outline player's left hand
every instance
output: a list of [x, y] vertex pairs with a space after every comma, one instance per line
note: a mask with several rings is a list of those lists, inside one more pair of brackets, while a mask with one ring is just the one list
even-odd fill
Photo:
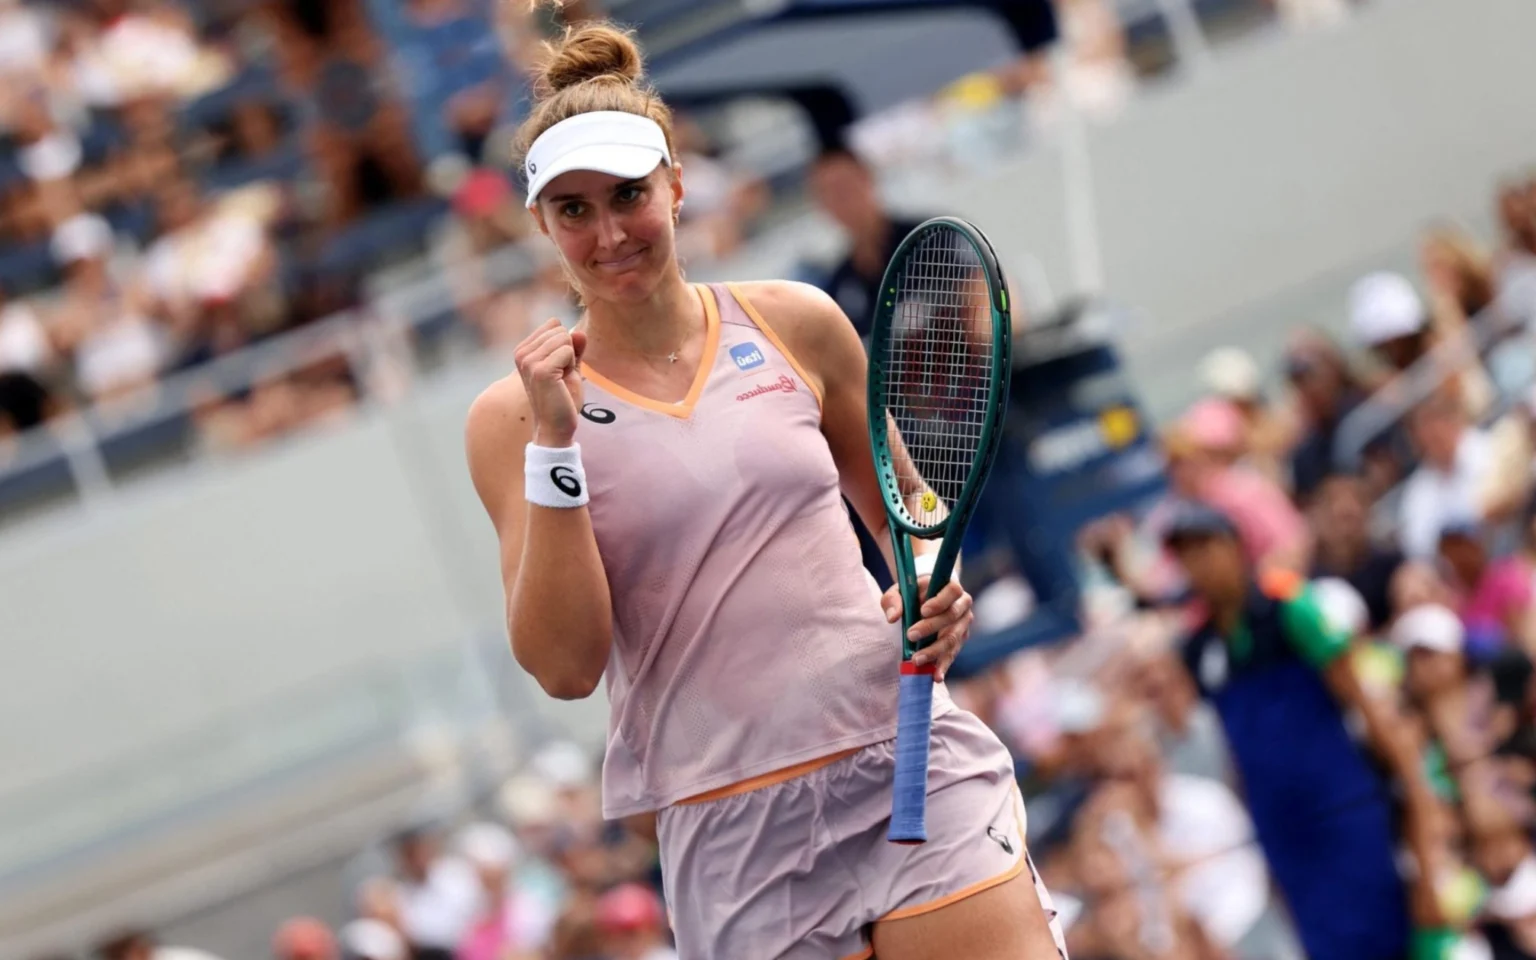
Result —
[[[946, 673], [969, 634], [973, 618], [973, 598], [957, 580], [951, 580], [937, 595], [925, 601], [920, 608], [921, 619], [908, 630], [908, 638], [919, 644], [926, 644], [912, 658], [917, 665], [936, 664], [935, 682], [943, 682]], [[889, 623], [898, 623], [903, 617], [903, 603], [899, 586], [894, 586], [882, 596], [881, 604]], [[920, 597], [927, 593], [929, 577], [925, 575], [918, 579]]]

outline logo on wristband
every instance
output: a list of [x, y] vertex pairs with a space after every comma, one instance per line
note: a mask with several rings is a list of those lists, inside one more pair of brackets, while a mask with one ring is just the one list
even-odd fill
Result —
[[582, 492], [582, 484], [571, 467], [563, 465], [553, 467], [550, 471], [550, 479], [560, 491], [573, 498], [581, 497]]
[[616, 417], [615, 412], [590, 403], [582, 406], [580, 413], [583, 418], [598, 424], [608, 424], [615, 421]]

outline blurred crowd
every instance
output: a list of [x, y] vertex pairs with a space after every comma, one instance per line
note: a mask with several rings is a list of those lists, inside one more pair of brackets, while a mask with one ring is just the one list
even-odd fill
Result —
[[[1206, 504], [1229, 519], [1254, 573], [1299, 573], [1336, 629], [1361, 639], [1351, 658], [1362, 683], [1412, 735], [1442, 804], [1425, 823], [1403, 823], [1405, 889], [1450, 929], [1459, 957], [1536, 959], [1536, 685], [1536, 344], [1528, 330], [1536, 280], [1536, 179], [1504, 183], [1495, 202], [1500, 233], [1491, 245], [1452, 224], [1425, 232], [1417, 275], [1369, 274], [1339, 306], [1348, 340], [1298, 327], [1273, 372], [1235, 346], [1212, 352], [1195, 370], [1207, 393], [1163, 432], [1172, 498]], [[537, 30], [464, 0], [423, 0], [405, 6], [413, 31], [479, 54], [436, 91], [444, 150], [424, 171], [391, 170], [384, 158], [403, 118], [376, 117], [336, 134], [351, 169], [318, 204], [303, 180], [261, 165], [284, 141], [281, 111], [237, 105], [184, 145], [185, 114], [251, 72], [263, 46], [250, 37], [309, 29], [299, 14], [285, 26], [235, 2], [220, 16], [159, 0], [37, 5], [0, 0], [0, 237], [0, 284], [0, 439], [79, 406], [121, 397], [350, 304], [357, 291], [295, 279], [293, 260], [327, 249], [359, 217], [423, 193], [444, 199], [419, 252], [449, 284], [455, 312], [478, 348], [511, 345], [546, 316], [576, 316], [558, 261], [535, 252], [528, 281], [507, 285], [492, 255], [532, 235], [516, 183], [498, 168], [497, 140], [517, 111], [518, 67], [489, 61], [472, 26], [490, 15], [504, 34], [495, 57], [530, 49]], [[1299, 957], [1217, 720], [1178, 659], [1193, 620], [1178, 564], [1162, 544], [1168, 509], [1141, 516], [1103, 518], [1081, 536], [1091, 584], [1084, 636], [1059, 648], [1026, 652], [956, 688], [956, 698], [987, 720], [1015, 753], [1030, 812], [1031, 849], [1062, 910], [1077, 960]], [[274, 960], [667, 960], [671, 953], [652, 824], [601, 820], [593, 758], [557, 743], [469, 815], [412, 829], [390, 841], [391, 868], [357, 885], [350, 918], [294, 917], [273, 933]], [[817, 278], [857, 322], [869, 316], [870, 291], [907, 225], [883, 211], [874, 171], [902, 139], [895, 117], [814, 161], [807, 182], [813, 201], [848, 234], [848, 253]], [[362, 387], [346, 354], [323, 350], [244, 391], [209, 390], [198, 423], [213, 444], [239, 446], [345, 413]], [[727, 160], [699, 122], [680, 117], [677, 138], [690, 189], [679, 244], [693, 262], [729, 256], [749, 238], [770, 204], [770, 186]], [[1122, 30], [1103, 0], [1066, 0], [1058, 7], [1078, 72], [1050, 75], [1033, 56], [934, 100], [944, 106], [1056, 84], [1111, 113], [1130, 83]], [[1005, 577], [977, 596], [978, 630], [1001, 629], [1027, 609], [1027, 585]], [[101, 948], [104, 960], [200, 960], [197, 953], [130, 933]], [[1276, 6], [1298, 23], [1336, 23], [1348, 5], [1328, 0], [1281, 0]], [[1372, 408], [1392, 411], [1369, 436], [1345, 429]], [[32, 248], [38, 264], [11, 262]]]
[[[1536, 179], [1505, 184], [1496, 201], [1503, 233], [1493, 251], [1459, 228], [1438, 225], [1423, 236], [1419, 277], [1377, 272], [1356, 282], [1345, 305], [1347, 343], [1298, 327], [1273, 378], [1238, 347], [1215, 350], [1197, 368], [1207, 394], [1167, 427], [1161, 440], [1169, 467], [1169, 497], [1141, 517], [1106, 517], [1082, 531], [1082, 552], [1092, 571], [1087, 634], [1061, 649], [1026, 652], [965, 686], [959, 697], [988, 720], [1014, 750], [1030, 798], [1032, 847], [1049, 884], [1074, 919], [1068, 935], [1077, 958], [1228, 957], [1298, 957], [1214, 712], [1200, 698], [1180, 648], [1202, 616], [1165, 538], [1172, 515], [1192, 501], [1225, 516], [1255, 582], [1280, 571], [1300, 576], [1333, 630], [1359, 639], [1350, 659], [1363, 689], [1386, 709], [1422, 761], [1438, 802], [1425, 811], [1399, 811], [1405, 887], [1417, 929], [1436, 928], [1439, 940], [1414, 956], [1521, 959], [1536, 956], [1536, 862], [1530, 845], [1536, 824], [1536, 505], [1536, 399], [1531, 281], [1536, 269]], [[1004, 580], [977, 598], [979, 627], [1005, 628], [1024, 586]], [[1365, 404], [1388, 410], [1374, 436], [1340, 429]]]
[[[528, 75], [548, 30], [604, 12], [601, 3], [527, 4], [470, 0], [318, 1], [306, 0], [0, 0], [0, 423], [0, 466], [16, 458], [12, 437], [73, 411], [92, 410], [106, 429], [189, 412], [191, 442], [216, 449], [238, 448], [345, 415], [359, 397], [392, 388], [443, 340], [466, 352], [513, 343], [547, 316], [575, 317], [576, 305], [552, 253], [537, 242], [507, 165], [510, 137], [528, 102]], [[954, 164], [973, 166], [1019, 144], [994, 130], [1000, 115], [1012, 126], [1050, 127], [1070, 104], [1101, 120], [1115, 117], [1146, 68], [1129, 47], [1121, 13], [1110, 0], [1030, 0], [998, 7], [1022, 49], [1019, 57], [841, 131], [847, 117], [812, 116], [821, 148], [851, 148], [882, 175], [940, 149]], [[679, 118], [676, 140], [690, 191], [679, 234], [680, 253], [693, 266], [729, 257], [764, 226], [777, 200], [798, 197], [803, 177], [732, 151], [760, 127], [717, 110]], [[414, 308], [395, 310], [382, 295], [423, 276], [447, 281], [450, 304], [442, 323]], [[1345, 0], [1272, 0], [1274, 9], [1297, 24], [1336, 23], [1350, 6]], [[299, 347], [279, 335], [362, 306]], [[878, 272], [878, 244], [853, 233], [858, 273]], [[821, 264], [809, 271], [828, 287], [844, 281]], [[215, 377], [208, 361], [234, 356], [240, 361]], [[275, 340], [284, 348], [255, 356], [241, 349]], [[825, 198], [836, 185], [813, 182], [811, 192]], [[516, 249], [515, 267], [495, 257]], [[401, 344], [399, 322], [416, 326]]]

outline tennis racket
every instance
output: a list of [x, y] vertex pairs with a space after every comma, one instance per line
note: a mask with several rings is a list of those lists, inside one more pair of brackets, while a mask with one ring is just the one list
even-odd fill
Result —
[[903, 601], [902, 657], [890, 842], [913, 844], [926, 842], [926, 788], [935, 666], [912, 663], [917, 646], [907, 639], [907, 630], [920, 619], [921, 600], [911, 538], [943, 539], [933, 564], [926, 597], [941, 591], [951, 578], [960, 546], [1001, 441], [1011, 365], [1010, 309], [1003, 277], [991, 244], [975, 226], [957, 218], [941, 217], [923, 222], [902, 241], [884, 274], [871, 332], [868, 392], [870, 438], [893, 541], [897, 580]]

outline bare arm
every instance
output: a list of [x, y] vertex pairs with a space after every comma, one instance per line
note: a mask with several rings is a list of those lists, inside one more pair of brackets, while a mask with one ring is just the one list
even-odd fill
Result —
[[581, 699], [595, 691], [606, 666], [612, 641], [611, 604], [609, 589], [587, 508], [560, 509], [531, 505], [524, 498], [524, 448], [533, 438], [533, 422], [523, 384], [511, 376], [488, 389], [472, 406], [465, 433], [471, 477], [499, 536], [503, 580], [507, 601], [507, 623], [515, 659], [553, 698]]

